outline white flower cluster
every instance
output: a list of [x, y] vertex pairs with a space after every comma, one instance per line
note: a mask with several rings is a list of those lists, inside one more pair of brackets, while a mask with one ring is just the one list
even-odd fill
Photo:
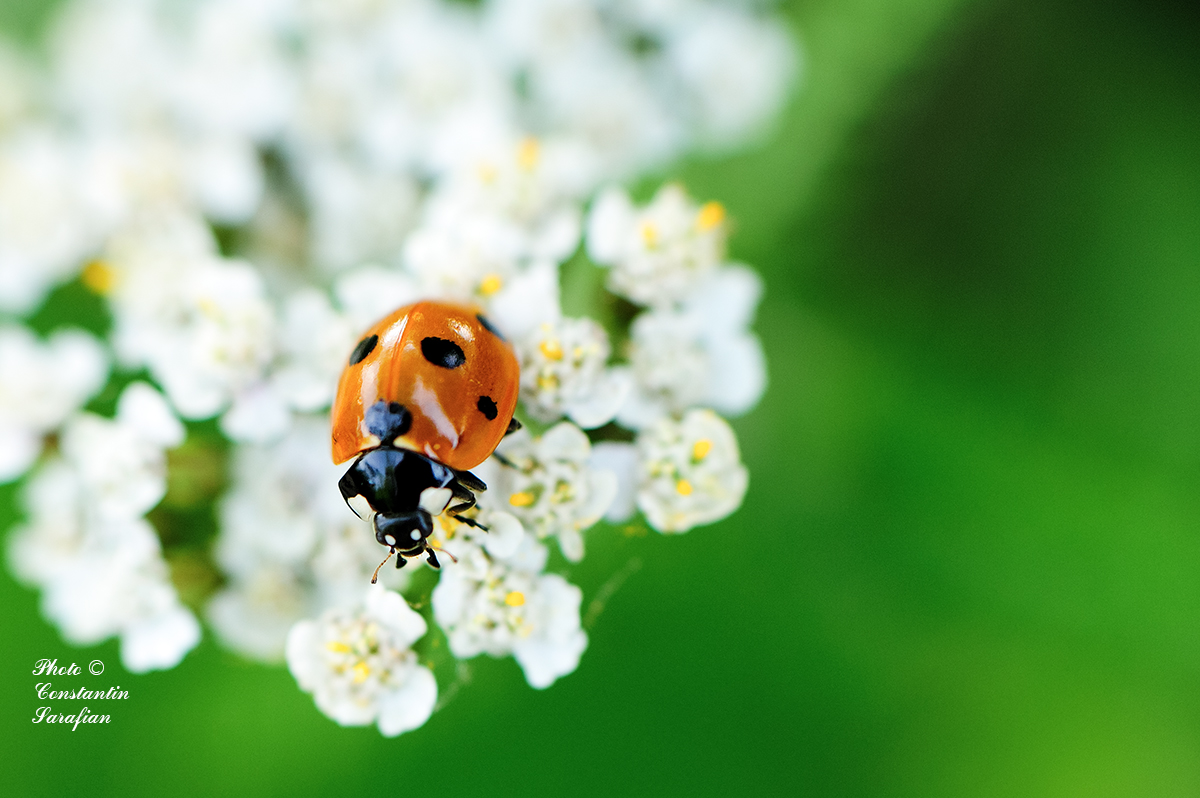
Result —
[[61, 452], [42, 465], [25, 487], [24, 500], [30, 523], [10, 539], [10, 561], [19, 579], [41, 588], [43, 611], [73, 644], [93, 644], [114, 635], [121, 636], [121, 659], [127, 669], [137, 672], [174, 667], [199, 640], [200, 627], [192, 613], [181, 604], [171, 583], [159, 540], [144, 514], [160, 502], [166, 490], [165, 450], [182, 442], [185, 430], [156, 391], [144, 383], [133, 383], [122, 393], [114, 420], [82, 412], [71, 419], [61, 435]]
[[61, 424], [102, 386], [108, 374], [108, 362], [101, 345], [91, 336], [79, 330], [59, 330], [43, 345], [24, 327], [13, 325], [0, 328], [0, 361], [3, 365], [3, 375], [0, 379], [0, 482], [9, 482], [28, 470], [42, 450], [43, 437]]
[[[467, 525], [448, 519], [442, 521], [444, 549], [456, 556], [458, 561], [447, 567], [432, 595], [434, 618], [446, 633], [452, 655], [465, 660], [486, 652], [493, 657], [514, 656], [531, 686], [541, 689], [575, 670], [588, 641], [580, 621], [581, 590], [557, 574], [545, 573], [548, 551], [529, 534], [505, 534], [502, 549]], [[486, 517], [494, 524], [499, 512]]]
[[[615, 414], [619, 424], [639, 432], [635, 446], [607, 442], [598, 449], [595, 462], [620, 474], [623, 494], [607, 514], [612, 521], [626, 519], [637, 505], [652, 526], [663, 532], [680, 532], [724, 517], [740, 505], [748, 482], [731, 429], [715, 411], [736, 416], [756, 405], [766, 387], [765, 359], [759, 339], [748, 329], [762, 292], [761, 281], [749, 267], [726, 263], [727, 211], [717, 202], [695, 205], [678, 185], [667, 184], [644, 208], [637, 208], [621, 189], [607, 189], [594, 205], [588, 223], [588, 252], [594, 261], [609, 268], [608, 289], [642, 308], [630, 325], [627, 353], [633, 375], [633, 393]], [[671, 451], [685, 438], [695, 447], [687, 457]]]
[[319, 709], [343, 726], [359, 726], [376, 722], [383, 735], [391, 737], [422, 726], [432, 713], [437, 699], [437, 683], [430, 669], [420, 665], [410, 647], [428, 631], [425, 620], [410, 608], [400, 595], [377, 586], [368, 590], [358, 606], [329, 610], [314, 620], [301, 621], [292, 627], [286, 640], [288, 665], [302, 689], [313, 693]]
[[[542, 688], [575, 670], [588, 641], [580, 621], [581, 590], [550, 570], [550, 538], [570, 563], [585, 557], [584, 533], [603, 518], [625, 520], [638, 511], [658, 531], [676, 533], [726, 517], [742, 503], [748, 478], [726, 417], [750, 410], [766, 386], [762, 348], [749, 326], [762, 289], [754, 271], [726, 260], [728, 221], [720, 203], [698, 204], [672, 183], [642, 207], [613, 184], [662, 168], [689, 151], [740, 146], [762, 131], [780, 107], [796, 68], [795, 47], [779, 22], [752, 4], [706, 0], [487, 0], [475, 5], [439, 0], [69, 0], [51, 29], [46, 70], [0, 42], [0, 391], [0, 482], [30, 474], [23, 488], [28, 521], [10, 540], [9, 564], [23, 580], [41, 590], [44, 613], [75, 643], [121, 635], [123, 661], [132, 671], [174, 666], [199, 640], [199, 625], [175, 594], [159, 537], [145, 517], [166, 491], [164, 451], [183, 441], [183, 425], [212, 419], [230, 446], [228, 479], [210, 552], [198, 555], [210, 576], [204, 614], [223, 645], [263, 662], [284, 660], [321, 711], [345, 726], [373, 723], [389, 736], [423, 725], [437, 703], [437, 680], [416, 658], [429, 620], [441, 626], [453, 657], [513, 656], [532, 686]], [[382, 586], [362, 594], [385, 549], [342, 501], [329, 457], [328, 407], [346, 358], [364, 329], [398, 307], [426, 297], [475, 303], [515, 348], [521, 367], [519, 418], [531, 428], [512, 434], [477, 472], [490, 485], [465, 523], [440, 514], [434, 539], [447, 555], [433, 589], [422, 562], [380, 570]], [[102, 298], [113, 322], [104, 343], [78, 330], [57, 330], [42, 342], [23, 324], [59, 285], [75, 281]], [[606, 267], [607, 290], [572, 299], [573, 316], [563, 312], [561, 273]], [[114, 419], [80, 411], [104, 386], [112, 362], [117, 386], [143, 376], [121, 394]]]
[[481, 499], [484, 507], [498, 507], [516, 517], [526, 529], [540, 539], [555, 536], [564, 555], [569, 561], [576, 562], [585, 556], [581, 532], [600, 520], [616, 498], [619, 483], [617, 475], [611, 471], [591, 468], [591, 444], [586, 434], [574, 424], [565, 421], [557, 424], [536, 440], [525, 430], [515, 433], [502, 442], [490, 467], [477, 469], [480, 474], [487, 476], [490, 489]]

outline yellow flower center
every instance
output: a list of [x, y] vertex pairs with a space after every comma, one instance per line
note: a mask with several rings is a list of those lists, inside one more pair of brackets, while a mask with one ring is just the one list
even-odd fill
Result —
[[329, 651], [337, 653], [349, 653], [352, 649], [346, 643], [338, 641], [331, 641], [326, 643], [326, 647]]
[[541, 353], [548, 359], [557, 361], [563, 359], [563, 350], [560, 343], [557, 339], [548, 339], [542, 341], [539, 346]]
[[658, 246], [659, 233], [656, 226], [651, 222], [644, 222], [640, 229], [642, 237], [646, 247], [652, 249]]
[[84, 286], [97, 295], [106, 296], [115, 288], [119, 276], [115, 269], [102, 261], [97, 260], [88, 263], [81, 273], [81, 278]]
[[726, 219], [726, 211], [724, 207], [721, 203], [714, 201], [710, 201], [702, 206], [699, 211], [696, 220], [696, 227], [701, 232], [708, 232], [720, 225]]
[[363, 661], [361, 660], [353, 666], [354, 675], [353, 682], [356, 684], [360, 684], [366, 680], [370, 674], [370, 667]]
[[512, 506], [517, 507], [527, 507], [532, 505], [535, 500], [535, 496], [530, 491], [522, 491], [511, 495], [509, 501]]
[[681, 479], [676, 482], [676, 489], [679, 494], [684, 496], [688, 496], [692, 494], [694, 489], [691, 483], [686, 479]]
[[503, 286], [503, 280], [498, 274], [492, 273], [488, 273], [482, 280], [479, 287], [479, 292], [484, 296], [490, 296], [498, 292]]
[[524, 594], [519, 591], [510, 591], [506, 596], [504, 600], [505, 604], [510, 607], [519, 607], [524, 605], [526, 600]]
[[532, 137], [528, 137], [523, 139], [518, 148], [517, 157], [517, 161], [520, 168], [526, 171], [531, 171], [537, 166], [540, 156], [540, 145], [537, 139]]
[[713, 445], [711, 439], [699, 439], [694, 445], [692, 452], [692, 458], [696, 461], [701, 461], [711, 452]]

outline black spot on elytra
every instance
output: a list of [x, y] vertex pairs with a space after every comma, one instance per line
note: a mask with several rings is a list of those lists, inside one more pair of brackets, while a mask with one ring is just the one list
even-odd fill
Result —
[[387, 402], [383, 400], [378, 400], [367, 409], [364, 419], [369, 432], [379, 438], [381, 443], [390, 445], [394, 439], [407, 433], [412, 426], [412, 415], [402, 404], [395, 402]]
[[481, 396], [477, 403], [477, 408], [486, 416], [488, 420], [495, 420], [498, 414], [498, 408], [490, 396]]
[[427, 361], [437, 366], [449, 369], [457, 368], [465, 363], [465, 355], [462, 349], [455, 342], [435, 337], [427, 337], [422, 340], [421, 345], [422, 352]]
[[360, 341], [352, 353], [349, 360], [349, 365], [353, 366], [364, 360], [374, 349], [378, 341], [378, 336], [373, 334]]
[[491, 322], [487, 317], [480, 313], [475, 315], [477, 319], [484, 328], [491, 333], [502, 340], [507, 340]]

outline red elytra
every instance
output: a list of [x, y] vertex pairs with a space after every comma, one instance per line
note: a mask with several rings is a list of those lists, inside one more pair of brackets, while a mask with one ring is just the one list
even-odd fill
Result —
[[407, 408], [413, 417], [411, 428], [391, 445], [416, 451], [456, 470], [469, 470], [490, 456], [507, 431], [516, 406], [519, 387], [519, 365], [512, 348], [475, 306], [435, 301], [426, 301], [399, 308], [365, 333], [341, 375], [331, 413], [333, 461], [339, 464], [380, 445], [381, 441], [367, 430], [364, 418], [366, 410], [379, 400], [398, 403]]

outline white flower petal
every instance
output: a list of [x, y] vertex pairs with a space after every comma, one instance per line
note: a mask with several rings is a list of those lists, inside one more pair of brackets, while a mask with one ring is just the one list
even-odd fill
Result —
[[429, 719], [436, 705], [438, 692], [436, 680], [431, 672], [425, 667], [418, 666], [411, 669], [400, 688], [383, 694], [379, 702], [379, 714], [377, 723], [381, 733], [386, 737], [393, 737], [420, 727]]
[[165, 448], [174, 448], [183, 442], [186, 432], [182, 423], [178, 420], [161, 394], [145, 382], [135, 382], [127, 386], [119, 397], [116, 416], [117, 421], [135, 430], [142, 439]]
[[525, 532], [519, 520], [510, 514], [502, 512], [496, 512], [489, 515], [489, 529], [484, 539], [484, 549], [493, 556], [502, 559], [510, 557], [515, 553], [525, 536]]
[[598, 380], [590, 394], [581, 400], [573, 402], [567, 407], [567, 416], [585, 430], [602, 426], [612, 420], [627, 401], [634, 387], [633, 373], [626, 367], [616, 367], [606, 371], [602, 377]]
[[511, 279], [507, 285], [497, 294], [490, 304], [488, 311], [489, 318], [511, 341], [528, 335], [541, 324], [554, 321], [560, 317], [558, 270], [557, 265], [551, 262], [539, 262]]
[[0, 483], [10, 482], [20, 477], [35, 461], [41, 450], [41, 437], [29, 430], [10, 426], [0, 426]]
[[607, 265], [617, 260], [624, 252], [626, 233], [634, 224], [636, 215], [633, 204], [625, 191], [616, 187], [610, 187], [602, 192], [592, 205], [587, 224], [587, 252], [592, 261], [598, 264]]
[[734, 416], [744, 413], [756, 405], [764, 393], [767, 381], [765, 356], [758, 338], [750, 333], [730, 337], [712, 345], [710, 355], [712, 367], [710, 384], [707, 392], [708, 404], [723, 414]]
[[193, 614], [181, 606], [177, 606], [162, 614], [139, 622], [125, 629], [121, 636], [121, 661], [127, 670], [136, 673], [173, 668], [200, 640], [200, 626]]
[[616, 478], [615, 494], [605, 516], [610, 521], [616, 523], [625, 521], [632, 517], [636, 509], [637, 475], [638, 452], [635, 444], [606, 441], [593, 444], [590, 461], [591, 467], [596, 470], [613, 474]]
[[285, 434], [290, 424], [291, 416], [285, 400], [276, 393], [268, 383], [255, 387], [237, 396], [232, 406], [222, 417], [220, 423], [221, 430], [231, 439], [238, 441], [262, 443], [276, 439]]
[[395, 639], [400, 646], [410, 646], [426, 634], [428, 628], [424, 618], [410, 607], [403, 597], [393, 591], [384, 589], [381, 585], [375, 585], [368, 588], [365, 603], [366, 614], [392, 630]]

